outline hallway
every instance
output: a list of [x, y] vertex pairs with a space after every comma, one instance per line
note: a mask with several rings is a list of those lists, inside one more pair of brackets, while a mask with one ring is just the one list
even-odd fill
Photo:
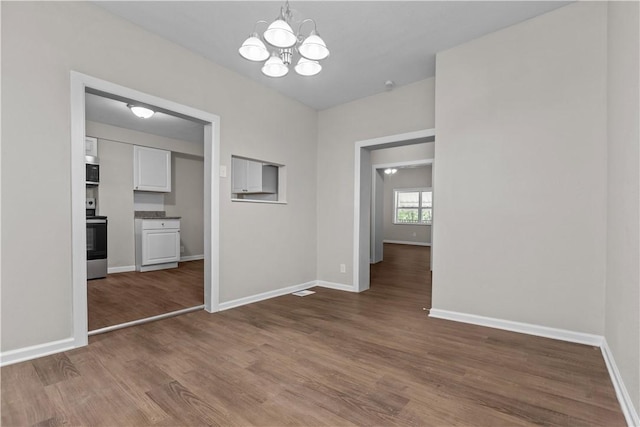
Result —
[[430, 247], [384, 243], [384, 261], [371, 265], [370, 286], [370, 292], [399, 300], [406, 300], [406, 303], [421, 310], [425, 308], [431, 308], [431, 296]]

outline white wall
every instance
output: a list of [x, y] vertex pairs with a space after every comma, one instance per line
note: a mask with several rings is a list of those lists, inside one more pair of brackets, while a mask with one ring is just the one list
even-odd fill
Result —
[[606, 2], [578, 2], [438, 54], [436, 70], [436, 163], [434, 179], [437, 189], [434, 231], [433, 308], [601, 335], [604, 331], [606, 154]]
[[[221, 164], [229, 166], [232, 153], [253, 158], [265, 158], [288, 166], [287, 205], [263, 205], [230, 202], [230, 180], [221, 178], [220, 248], [220, 302], [227, 301], [314, 280], [316, 276], [316, 170], [317, 112], [144, 30], [87, 2], [2, 2], [2, 200], [2, 352], [69, 338], [72, 333], [70, 135], [70, 70], [77, 71], [218, 115], [221, 119]], [[46, 206], [46, 221], [41, 220]]]
[[181, 253], [181, 257], [198, 256], [204, 256], [204, 158], [181, 153], [172, 152], [172, 191], [165, 195], [164, 208], [167, 216], [180, 216], [180, 244], [184, 249]]
[[394, 203], [394, 190], [399, 189], [432, 187], [432, 168], [430, 164], [425, 166], [410, 168], [402, 168], [398, 169], [397, 173], [392, 175], [385, 175], [384, 180], [384, 205], [383, 209], [384, 215], [383, 226], [384, 236], [384, 240], [420, 243], [431, 243], [431, 225], [393, 224], [394, 211], [393, 207]]
[[433, 159], [435, 150], [435, 142], [429, 142], [425, 143], [418, 143], [410, 145], [372, 150], [371, 158], [373, 164], [387, 164], [400, 163], [418, 160]]
[[[354, 149], [356, 141], [432, 128], [434, 124], [434, 79], [430, 78], [416, 83], [319, 112], [318, 117], [318, 139], [317, 156], [319, 168], [317, 173], [318, 239], [318, 279], [349, 285], [353, 282], [353, 267], [354, 157]], [[339, 264], [346, 264], [346, 273], [340, 273]], [[370, 182], [371, 173], [369, 168], [367, 175]]]
[[98, 213], [108, 217], [107, 240], [108, 268], [114, 268], [135, 266], [135, 254], [134, 221], [133, 214], [134, 210], [133, 173], [133, 145], [104, 139], [96, 133], [89, 134], [98, 137], [98, 152], [101, 163], [100, 168], [100, 184], [97, 190], [98, 195], [97, 200]]
[[640, 409], [640, 196], [640, 99], [639, 91], [640, 11], [639, 2], [608, 2], [608, 135], [607, 158], [608, 174], [607, 229], [607, 242], [605, 328], [605, 336], [637, 414]]

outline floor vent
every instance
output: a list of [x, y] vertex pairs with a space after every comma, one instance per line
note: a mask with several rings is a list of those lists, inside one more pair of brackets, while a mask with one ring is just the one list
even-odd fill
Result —
[[300, 291], [292, 293], [292, 295], [298, 296], [302, 297], [310, 295], [315, 293], [315, 291], [307, 290], [304, 290]]

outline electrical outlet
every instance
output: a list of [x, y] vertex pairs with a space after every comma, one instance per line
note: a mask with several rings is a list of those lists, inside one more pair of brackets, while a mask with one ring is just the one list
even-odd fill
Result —
[[346, 273], [346, 265], [344, 264], [340, 264], [340, 272], [342, 273]]
[[183, 253], [184, 253], [185, 249], [185, 247], [181, 245], [180, 248], [180, 252]]
[[224, 165], [220, 165], [219, 171], [220, 173], [220, 177], [226, 178], [227, 176], [227, 167]]

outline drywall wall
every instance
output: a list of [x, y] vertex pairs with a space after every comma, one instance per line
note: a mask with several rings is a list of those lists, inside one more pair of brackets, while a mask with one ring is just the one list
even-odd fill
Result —
[[436, 160], [434, 180], [437, 192], [434, 231], [433, 308], [601, 335], [604, 331], [606, 158], [606, 2], [577, 2], [438, 54], [436, 69]]
[[135, 267], [134, 210], [133, 173], [133, 145], [104, 139], [95, 133], [90, 133], [98, 139], [98, 154], [101, 162], [100, 169], [100, 175], [101, 181], [97, 191], [98, 195], [97, 200], [98, 213], [108, 217], [107, 236], [108, 268]]
[[181, 253], [181, 257], [203, 256], [204, 252], [204, 186], [204, 158], [175, 152], [172, 155], [172, 191], [165, 195], [165, 201], [164, 205], [167, 216], [181, 216], [180, 244], [184, 249]]
[[[430, 78], [416, 83], [396, 88], [392, 91], [376, 95], [318, 112], [317, 182], [318, 220], [317, 234], [318, 248], [318, 278], [321, 280], [349, 285], [353, 284], [354, 170], [354, 149], [356, 141], [432, 128], [434, 124], [434, 79]], [[346, 273], [340, 273], [340, 264], [346, 264]], [[372, 177], [369, 169], [368, 178]]]
[[142, 193], [159, 197], [162, 206], [140, 210], [165, 210], [168, 216], [181, 216], [181, 245], [184, 249], [180, 256], [198, 256], [204, 254], [204, 227], [203, 208], [204, 175], [203, 144], [178, 140], [95, 122], [86, 121], [86, 134], [98, 138], [98, 147], [101, 166], [101, 183], [98, 189], [98, 207], [100, 215], [107, 215], [109, 220], [108, 235], [108, 264], [110, 268], [130, 267], [135, 265], [134, 215], [135, 205], [133, 186], [133, 145], [140, 145], [172, 151], [172, 191], [168, 193]]
[[383, 226], [384, 240], [419, 243], [424, 244], [431, 244], [431, 231], [432, 227], [428, 225], [394, 224], [393, 220], [394, 216], [394, 190], [398, 189], [421, 188], [431, 188], [432, 182], [432, 168], [430, 164], [425, 166], [410, 168], [402, 168], [398, 169], [397, 173], [392, 175], [385, 175], [384, 180]]
[[607, 206], [607, 240], [605, 328], [605, 336], [637, 414], [640, 409], [640, 204], [640, 63], [640, 7], [638, 2], [608, 2], [608, 87]]
[[426, 143], [419, 143], [410, 145], [395, 147], [380, 149], [371, 150], [371, 159], [373, 164], [395, 164], [419, 160], [432, 159], [434, 158], [435, 142], [430, 142]]
[[151, 147], [203, 157], [204, 155], [204, 147], [203, 143], [197, 143], [165, 137], [106, 124], [87, 120], [86, 123], [86, 134], [89, 136], [98, 136], [102, 138], [134, 145], [138, 145]]
[[[121, 19], [88, 2], [15, 2], [2, 4], [2, 180], [2, 332], [1, 351], [6, 351], [68, 338], [72, 335], [70, 132], [70, 70], [76, 71], [218, 115], [221, 119], [221, 164], [229, 166], [231, 154], [267, 159], [287, 166], [287, 205], [231, 203], [229, 178], [221, 178], [220, 229], [220, 301], [224, 302], [310, 281], [316, 279], [316, 170], [317, 112]], [[47, 206], [47, 221], [42, 221], [42, 206]], [[39, 189], [37, 198], [32, 197], [34, 188]], [[33, 259], [38, 259], [38, 268], [33, 268]], [[280, 268], [284, 259], [288, 267]]]

